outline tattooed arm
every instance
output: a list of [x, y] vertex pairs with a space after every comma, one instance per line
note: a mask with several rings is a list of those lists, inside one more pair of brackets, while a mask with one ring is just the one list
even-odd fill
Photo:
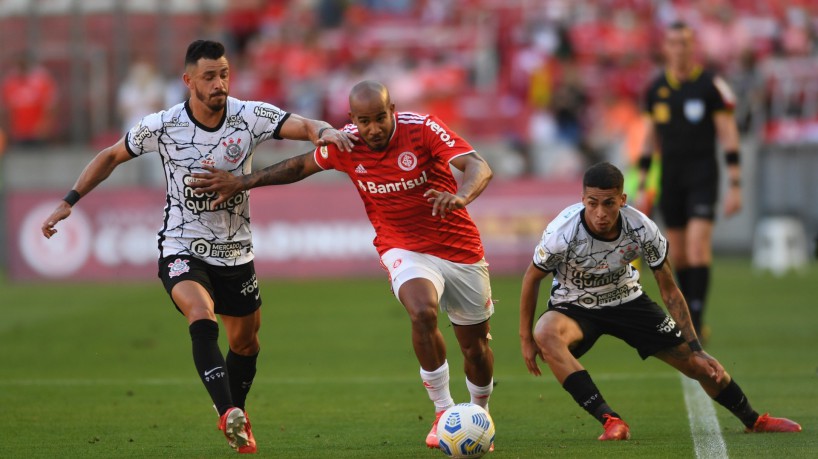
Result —
[[218, 197], [211, 205], [215, 207], [237, 194], [243, 191], [262, 186], [286, 184], [296, 182], [323, 170], [315, 161], [313, 153], [309, 152], [280, 162], [248, 175], [236, 176], [228, 172], [207, 166], [204, 167], [209, 172], [192, 174], [198, 180], [190, 185], [201, 194], [217, 192]]
[[667, 259], [660, 268], [653, 270], [654, 275], [660, 290], [662, 299], [670, 315], [674, 320], [679, 328], [682, 332], [685, 341], [699, 340], [694, 329], [687, 304], [681, 292], [675, 282], [671, 268]]

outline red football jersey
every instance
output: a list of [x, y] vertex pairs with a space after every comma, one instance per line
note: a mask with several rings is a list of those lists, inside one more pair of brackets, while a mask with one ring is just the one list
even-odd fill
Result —
[[[385, 151], [373, 151], [363, 142], [356, 144], [352, 152], [346, 153], [331, 145], [317, 148], [314, 153], [315, 160], [322, 169], [334, 169], [347, 173], [355, 185], [364, 203], [366, 211], [376, 233], [374, 244], [380, 255], [393, 247], [431, 255], [457, 263], [475, 263], [484, 257], [484, 251], [478, 230], [465, 208], [447, 213], [445, 219], [432, 215], [432, 206], [422, 194], [430, 188], [455, 194], [458, 186], [448, 163], [458, 156], [474, 152], [474, 148], [433, 115], [422, 115], [399, 111], [395, 116], [395, 129]], [[357, 135], [356, 125], [350, 124], [343, 129]]]

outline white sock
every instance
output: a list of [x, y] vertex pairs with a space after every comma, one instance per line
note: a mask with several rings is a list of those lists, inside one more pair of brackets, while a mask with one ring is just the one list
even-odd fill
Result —
[[493, 390], [493, 378], [487, 386], [478, 386], [474, 384], [466, 378], [466, 384], [471, 397], [470, 402], [480, 406], [488, 411], [488, 405], [490, 396]]
[[437, 369], [430, 372], [420, 368], [420, 374], [421, 378], [430, 398], [434, 403], [436, 412], [444, 411], [455, 404], [450, 394], [449, 385], [449, 371], [448, 362], [444, 361], [443, 365]]

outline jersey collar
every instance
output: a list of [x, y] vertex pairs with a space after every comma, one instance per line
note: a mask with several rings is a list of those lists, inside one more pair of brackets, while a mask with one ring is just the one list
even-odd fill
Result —
[[580, 220], [582, 225], [588, 234], [594, 239], [605, 242], [612, 242], [618, 240], [622, 233], [623, 220], [622, 218], [621, 211], [618, 216], [616, 225], [618, 231], [615, 237], [611, 238], [604, 238], [592, 231], [587, 224], [585, 217], [585, 209], [583, 208], [580, 212]]
[[218, 124], [214, 127], [209, 127], [202, 124], [194, 117], [191, 109], [189, 105], [189, 99], [184, 101], [184, 106], [185, 110], [188, 116], [198, 128], [208, 132], [215, 132], [219, 131], [222, 127], [225, 121], [227, 112], [227, 108], [229, 99], [226, 101], [222, 116]]
[[[683, 82], [676, 79], [668, 68], [665, 72], [665, 77], [668, 83], [674, 90], [678, 90], [681, 86]], [[691, 82], [696, 80], [701, 74], [703, 70], [702, 65], [695, 65], [691, 70], [687, 76], [684, 82]]]

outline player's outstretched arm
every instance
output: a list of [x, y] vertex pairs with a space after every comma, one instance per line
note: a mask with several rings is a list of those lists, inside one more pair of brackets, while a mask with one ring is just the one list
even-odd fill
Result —
[[358, 141], [358, 138], [352, 134], [335, 129], [328, 123], [324, 121], [309, 119], [292, 113], [285, 121], [278, 134], [284, 139], [297, 140], [304, 140], [313, 142], [317, 146], [325, 146], [330, 144], [334, 144], [342, 151], [350, 152], [353, 147], [353, 143]]
[[450, 163], [464, 173], [461, 183], [456, 194], [430, 189], [423, 194], [432, 205], [432, 216], [439, 214], [441, 218], [445, 218], [447, 212], [464, 208], [481, 194], [493, 177], [493, 173], [485, 160], [475, 152], [454, 158]]
[[522, 282], [520, 305], [520, 326], [519, 331], [521, 342], [521, 350], [527, 368], [530, 373], [536, 376], [540, 376], [541, 372], [536, 360], [537, 356], [543, 357], [534, 339], [533, 333], [534, 319], [541, 282], [549, 274], [536, 268], [532, 262], [528, 267], [524, 275]]
[[[128, 152], [125, 146], [125, 137], [123, 136], [117, 143], [99, 152], [84, 169], [75, 183], [70, 194], [74, 193], [74, 202], [87, 194], [100, 183], [105, 180], [118, 165], [133, 158]], [[56, 209], [46, 219], [40, 229], [45, 237], [49, 238], [59, 231], [54, 227], [58, 222], [70, 216], [72, 204], [62, 199]]]
[[190, 186], [202, 194], [215, 192], [219, 197], [211, 204], [214, 208], [240, 192], [262, 186], [287, 184], [299, 181], [313, 174], [323, 170], [316, 164], [312, 151], [280, 162], [248, 175], [236, 176], [226, 171], [207, 166], [204, 168], [209, 172], [192, 174], [196, 180]]

